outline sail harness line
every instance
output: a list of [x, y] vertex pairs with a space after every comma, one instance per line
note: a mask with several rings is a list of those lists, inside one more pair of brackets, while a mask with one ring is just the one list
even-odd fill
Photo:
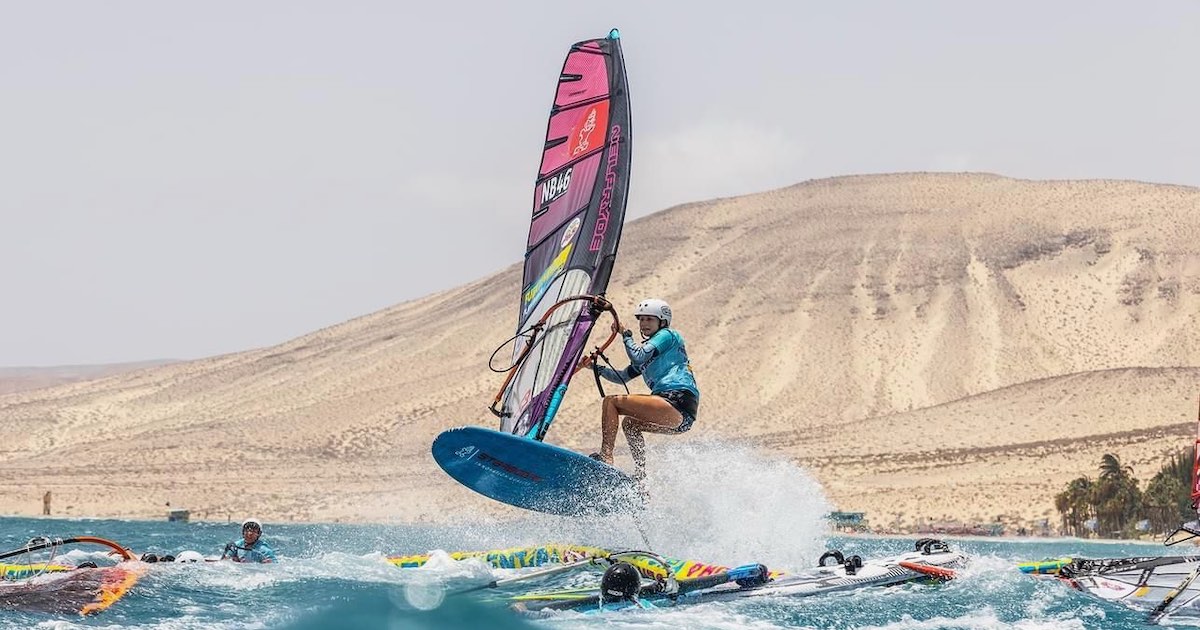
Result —
[[[540, 332], [544, 329], [544, 320], [540, 320], [529, 328], [519, 332], [505, 341], [499, 346], [494, 351], [489, 359], [488, 365], [490, 370], [496, 373], [511, 373], [524, 362], [530, 348]], [[521, 338], [527, 338], [527, 343], [526, 348], [514, 362], [507, 367], [502, 369], [494, 367], [496, 355], [510, 343]], [[506, 379], [505, 385], [506, 387], [508, 382]]]
[[63, 539], [45, 536], [33, 538], [27, 542], [25, 546], [11, 552], [0, 554], [0, 560], [22, 555], [24, 556], [23, 564], [32, 567], [37, 566], [31, 552], [49, 549], [49, 555], [31, 577], [37, 578], [47, 572], [57, 556], [60, 549], [65, 543]]
[[[605, 354], [603, 353], [602, 348], [598, 347], [591, 353], [591, 364], [597, 389], [601, 398], [605, 398], [607, 395], [603, 387], [601, 379], [601, 367], [597, 361], [598, 358], [603, 360], [611, 370], [617, 371], [615, 367]], [[622, 384], [627, 395], [631, 393], [626, 382]]]
[[[606, 312], [612, 315], [619, 327], [619, 317], [611, 303], [601, 295], [577, 295], [562, 299], [550, 306], [540, 319], [528, 328], [519, 332], [495, 349], [489, 360], [489, 368], [496, 372], [507, 372], [506, 377], [489, 408], [494, 415], [501, 418], [511, 415], [497, 408], [514, 377], [529, 356], [538, 340], [538, 336], [545, 330], [546, 322], [557, 309], [567, 304], [578, 301], [586, 301], [596, 315]], [[528, 341], [521, 353], [511, 366], [503, 370], [495, 368], [493, 365], [496, 354], [511, 342], [522, 337], [527, 337]], [[609, 347], [618, 336], [613, 331], [604, 342], [592, 352], [593, 366], [597, 356], [604, 356], [603, 351]], [[571, 371], [571, 376], [579, 372], [580, 368], [577, 364]], [[604, 395], [603, 389], [599, 388], [602, 396]]]

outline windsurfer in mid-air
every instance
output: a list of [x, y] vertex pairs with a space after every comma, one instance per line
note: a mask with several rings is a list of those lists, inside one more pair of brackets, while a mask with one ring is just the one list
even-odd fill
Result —
[[[620, 416], [624, 416], [623, 428], [635, 465], [634, 479], [642, 479], [645, 475], [645, 443], [643, 433], [676, 434], [688, 431], [694, 422], [698, 411], [699, 393], [687, 355], [683, 338], [675, 329], [670, 328], [672, 313], [668, 303], [659, 299], [647, 299], [639, 304], [635, 310], [643, 343], [637, 343], [628, 329], [623, 329], [614, 321], [612, 331], [621, 334], [631, 364], [622, 370], [599, 366], [599, 374], [607, 380], [624, 384], [641, 374], [651, 394], [608, 395], [603, 399], [602, 422], [602, 441], [600, 451], [590, 456], [611, 466], [614, 461], [613, 453]], [[592, 364], [594, 357], [584, 356], [579, 367], [586, 368]]]

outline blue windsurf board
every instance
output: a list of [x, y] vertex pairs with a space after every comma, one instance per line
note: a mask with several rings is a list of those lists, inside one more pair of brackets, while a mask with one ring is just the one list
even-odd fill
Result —
[[634, 511], [642, 506], [636, 481], [616, 468], [576, 452], [529, 438], [475, 426], [446, 430], [432, 444], [432, 456], [449, 475], [467, 487], [494, 500], [525, 509], [561, 515], [607, 514]]

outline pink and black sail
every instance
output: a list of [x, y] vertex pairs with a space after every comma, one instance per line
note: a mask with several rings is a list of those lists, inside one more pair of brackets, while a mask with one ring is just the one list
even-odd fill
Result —
[[[500, 400], [501, 431], [541, 440], [551, 423], [597, 316], [587, 299], [562, 302], [578, 296], [601, 295], [605, 292], [621, 235], [629, 181], [631, 137], [629, 96], [618, 31], [614, 30], [606, 37], [572, 44], [561, 71], [549, 119], [531, 207], [531, 225], [527, 242], [514, 359], [519, 362]], [[544, 318], [542, 329], [528, 334]]]

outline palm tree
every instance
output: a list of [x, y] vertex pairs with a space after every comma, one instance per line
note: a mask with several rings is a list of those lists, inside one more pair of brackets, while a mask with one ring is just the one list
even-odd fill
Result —
[[1072, 480], [1066, 489], [1055, 497], [1056, 508], [1062, 516], [1063, 529], [1066, 534], [1078, 536], [1086, 536], [1087, 534], [1084, 524], [1092, 515], [1093, 511], [1091, 501], [1094, 485], [1091, 479], [1085, 476]]
[[1147, 515], [1154, 531], [1163, 532], [1173, 529], [1182, 521], [1188, 520], [1190, 511], [1190, 500], [1188, 490], [1178, 479], [1164, 471], [1160, 471], [1149, 483], [1144, 494], [1145, 498]]
[[1182, 449], [1173, 455], [1148, 484], [1145, 494], [1147, 514], [1155, 531], [1165, 532], [1174, 528], [1182, 521], [1193, 520], [1197, 517], [1190, 497], [1193, 455], [1191, 449]]
[[1180, 449], [1164, 466], [1161, 472], [1170, 475], [1179, 481], [1186, 487], [1190, 487], [1192, 480], [1192, 468], [1194, 460], [1194, 456], [1193, 449]]
[[1066, 489], [1055, 496], [1055, 506], [1061, 515], [1063, 532], [1072, 535], [1088, 536], [1085, 522], [1092, 518], [1096, 519], [1098, 531], [1105, 535], [1124, 535], [1133, 533], [1131, 525], [1147, 517], [1157, 532], [1174, 528], [1181, 521], [1196, 519], [1197, 514], [1190, 495], [1192, 484], [1192, 469], [1195, 455], [1190, 448], [1175, 453], [1151, 480], [1144, 493], [1139, 487], [1139, 481], [1134, 476], [1132, 467], [1122, 465], [1118, 457], [1109, 453], [1101, 458], [1099, 478], [1094, 482], [1085, 476], [1071, 481]]
[[1095, 508], [1099, 531], [1111, 535], [1123, 536], [1143, 511], [1143, 497], [1131, 467], [1122, 465], [1118, 457], [1111, 454], [1105, 454], [1102, 458], [1100, 466], [1100, 477], [1093, 489], [1092, 503]]
[[1122, 466], [1118, 457], [1111, 454], [1104, 454], [1101, 460], [1100, 469], [1100, 479], [1104, 480], [1123, 481], [1133, 475], [1133, 469], [1129, 466]]

